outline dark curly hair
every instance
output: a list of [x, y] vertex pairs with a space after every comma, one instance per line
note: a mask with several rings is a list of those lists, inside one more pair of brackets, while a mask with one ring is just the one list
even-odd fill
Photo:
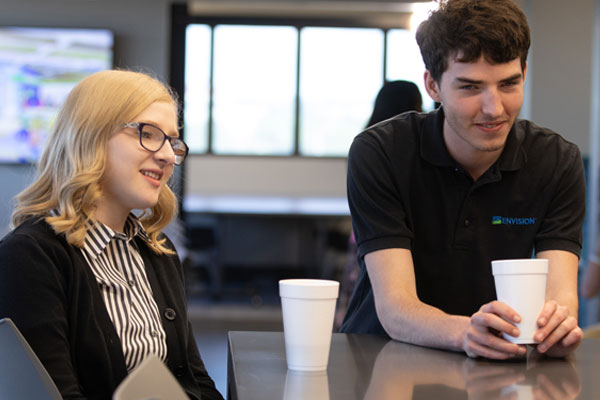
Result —
[[440, 0], [439, 9], [432, 12], [427, 20], [420, 24], [416, 34], [416, 38], [426, 67], [435, 81], [439, 83], [442, 75], [447, 68], [450, 57], [459, 62], [475, 62], [483, 55], [486, 61], [495, 64], [508, 62], [519, 57], [521, 61], [521, 65], [524, 70], [530, 43], [530, 32], [526, 16], [513, 0]]

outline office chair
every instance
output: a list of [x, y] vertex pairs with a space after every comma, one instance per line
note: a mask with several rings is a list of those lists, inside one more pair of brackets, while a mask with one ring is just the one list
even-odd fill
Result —
[[0, 399], [7, 399], [63, 400], [60, 394], [48, 373], [25, 339], [14, 324], [9, 318], [0, 319]]
[[158, 357], [154, 355], [149, 355], [122, 381], [113, 394], [113, 400], [190, 400], [187, 396], [175, 378]]
[[222, 295], [223, 287], [223, 276], [222, 267], [220, 263], [219, 257], [216, 221], [209, 218], [195, 218], [191, 221], [186, 222], [186, 232], [188, 255], [186, 265], [188, 274], [186, 277], [187, 292], [191, 294], [190, 285], [194, 283], [191, 275], [192, 269], [208, 273], [209, 283], [208, 294], [217, 299]]

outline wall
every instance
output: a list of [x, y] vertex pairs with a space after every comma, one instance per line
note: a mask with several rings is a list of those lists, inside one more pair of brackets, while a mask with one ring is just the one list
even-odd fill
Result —
[[1, 184], [0, 197], [0, 238], [9, 231], [10, 216], [12, 212], [12, 203], [13, 197], [27, 186], [27, 185], [32, 179], [35, 172], [33, 166], [23, 165], [0, 165], [0, 180]]
[[295, 157], [289, 158], [229, 157], [205, 156], [191, 158], [187, 163], [185, 186], [188, 193], [199, 193], [211, 195], [223, 194], [228, 195], [234, 194], [268, 196], [315, 196], [334, 197], [345, 196], [346, 188], [346, 159], [324, 159]]
[[3, 0], [0, 3], [0, 24], [8, 26], [12, 25], [105, 28], [110, 29], [116, 34], [116, 53], [115, 62], [117, 66], [133, 68], [149, 68], [163, 78], [168, 78], [168, 46], [170, 21], [169, 16], [169, 0]]
[[[558, 0], [520, 0], [529, 15], [534, 41], [530, 59], [529, 77], [531, 88], [529, 117], [541, 124], [554, 128], [579, 145], [585, 155], [589, 153], [589, 124], [591, 37], [593, 22], [593, 0], [562, 1]], [[0, 25], [15, 25], [81, 27], [97, 27], [112, 29], [116, 35], [115, 64], [122, 67], [150, 69], [165, 79], [168, 75], [169, 0], [3, 0], [0, 4]], [[325, 159], [274, 158], [264, 159], [237, 157], [224, 158], [210, 157], [193, 157], [186, 165], [186, 188], [190, 193], [227, 194], [251, 194], [344, 196], [345, 192], [345, 159]], [[7, 200], [30, 180], [29, 166], [0, 166], [0, 180], [4, 188], [0, 205], [0, 234], [5, 231], [11, 207]]]
[[[170, 21], [168, 0], [56, 0], [1, 0], [0, 5], [0, 25], [9, 26], [24, 25], [22, 26], [108, 28], [115, 33], [116, 48], [115, 65], [122, 67], [151, 70], [163, 79], [168, 79], [168, 46]], [[0, 180], [2, 187], [0, 194], [0, 237], [8, 230], [8, 223], [12, 208], [11, 198], [29, 183], [32, 177], [30, 165], [0, 165]]]
[[592, 48], [593, 44], [594, 0], [527, 0], [526, 9], [531, 27], [532, 39], [528, 77], [531, 81], [531, 112], [530, 119], [541, 125], [546, 126], [560, 133], [565, 137], [577, 144], [584, 154], [589, 156], [590, 148], [590, 113]]

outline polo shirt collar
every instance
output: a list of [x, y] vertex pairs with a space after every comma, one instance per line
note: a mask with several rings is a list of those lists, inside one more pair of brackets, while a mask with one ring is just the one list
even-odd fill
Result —
[[86, 234], [83, 248], [88, 254], [94, 258], [97, 258], [105, 249], [113, 239], [118, 239], [128, 241], [132, 240], [137, 236], [148, 242], [150, 241], [143, 226], [137, 217], [133, 214], [129, 214], [125, 223], [124, 229], [124, 233], [116, 232], [106, 225], [98, 221], [93, 221], [91, 220], [86, 223]]
[[[458, 165], [455, 160], [451, 157], [447, 149], [443, 138], [444, 112], [441, 106], [438, 109], [428, 114], [426, 118], [424, 131], [421, 140], [420, 150], [422, 158], [434, 165], [442, 167], [457, 167]], [[503, 151], [497, 163], [500, 170], [510, 171], [519, 169], [527, 162], [527, 157], [524, 149], [522, 145], [524, 138], [524, 131], [516, 120], [510, 131]]]
[[455, 167], [457, 164], [448, 152], [443, 137], [444, 114], [443, 109], [440, 105], [438, 109], [428, 114], [425, 123], [425, 127], [421, 139], [421, 157], [430, 163], [437, 166], [444, 167]]
[[509, 134], [503, 151], [499, 160], [499, 170], [512, 171], [518, 170], [526, 164], [527, 160], [527, 156], [523, 144], [525, 136], [525, 132], [518, 120], [516, 120]]

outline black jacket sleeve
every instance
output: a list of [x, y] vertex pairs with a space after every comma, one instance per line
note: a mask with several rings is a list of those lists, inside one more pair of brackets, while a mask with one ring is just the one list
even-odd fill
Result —
[[10, 317], [15, 323], [52, 377], [64, 398], [73, 399], [85, 399], [79, 388], [77, 376], [70, 353], [67, 311], [68, 303], [65, 277], [61, 272], [62, 268], [68, 269], [69, 255], [59, 247], [45, 248], [44, 243], [29, 235], [12, 232], [0, 242], [0, 317]]

